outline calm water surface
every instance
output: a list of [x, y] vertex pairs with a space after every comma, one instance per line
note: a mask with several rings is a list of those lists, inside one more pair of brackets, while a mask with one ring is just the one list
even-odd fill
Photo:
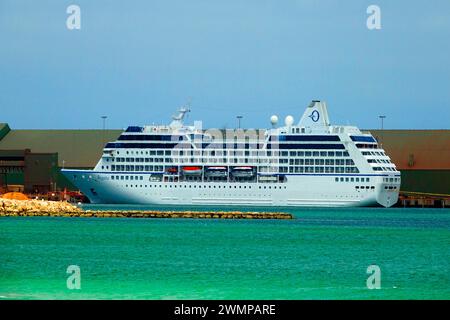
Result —
[[[294, 213], [296, 220], [226, 220], [162, 219], [14, 217], [0, 218], [0, 298], [7, 299], [232, 299], [450, 299], [450, 210], [436, 209], [310, 209], [280, 210]], [[370, 290], [366, 288], [367, 267], [374, 264], [381, 268], [381, 290]], [[81, 290], [68, 290], [66, 284], [68, 265], [78, 265], [81, 270]], [[143, 209], [138, 206], [120, 206], [120, 209]], [[175, 208], [179, 210], [193, 208]]]

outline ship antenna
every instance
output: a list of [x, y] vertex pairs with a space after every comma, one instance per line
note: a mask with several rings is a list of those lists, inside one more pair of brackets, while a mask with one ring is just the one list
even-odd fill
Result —
[[191, 113], [191, 107], [192, 99], [193, 98], [189, 97], [186, 104], [187, 113], [186, 114], [186, 120], [189, 116], [190, 111]]
[[187, 107], [190, 105], [185, 105], [187, 106], [182, 107], [178, 110], [178, 114], [172, 116], [173, 121], [170, 123], [170, 127], [174, 129], [175, 128], [179, 128], [183, 126], [183, 120], [186, 115], [186, 114], [190, 112], [190, 108]]

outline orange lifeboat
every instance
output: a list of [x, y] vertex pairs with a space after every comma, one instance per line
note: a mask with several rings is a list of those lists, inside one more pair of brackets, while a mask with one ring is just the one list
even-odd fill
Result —
[[202, 168], [197, 166], [186, 166], [182, 168], [182, 171], [184, 175], [197, 176], [202, 174]]

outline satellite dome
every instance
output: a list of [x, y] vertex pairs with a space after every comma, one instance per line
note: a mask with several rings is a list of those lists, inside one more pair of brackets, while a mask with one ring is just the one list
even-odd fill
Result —
[[272, 115], [270, 119], [271, 124], [274, 126], [278, 123], [278, 116], [274, 115]]
[[292, 125], [294, 122], [294, 118], [290, 115], [288, 115], [285, 119], [285, 125], [288, 127], [292, 126]]

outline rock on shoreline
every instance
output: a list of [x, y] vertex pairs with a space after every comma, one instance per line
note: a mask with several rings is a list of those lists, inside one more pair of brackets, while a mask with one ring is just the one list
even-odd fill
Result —
[[102, 211], [92, 210], [84, 210], [67, 202], [36, 200], [13, 200], [0, 198], [0, 216], [44, 216], [67, 217], [116, 217], [139, 218], [193, 218], [216, 219], [290, 219], [294, 218], [291, 214], [279, 212], [256, 212], [224, 211], [162, 211], [154, 210], [142, 211], [130, 210], [126, 211], [114, 210], [106, 210]]

